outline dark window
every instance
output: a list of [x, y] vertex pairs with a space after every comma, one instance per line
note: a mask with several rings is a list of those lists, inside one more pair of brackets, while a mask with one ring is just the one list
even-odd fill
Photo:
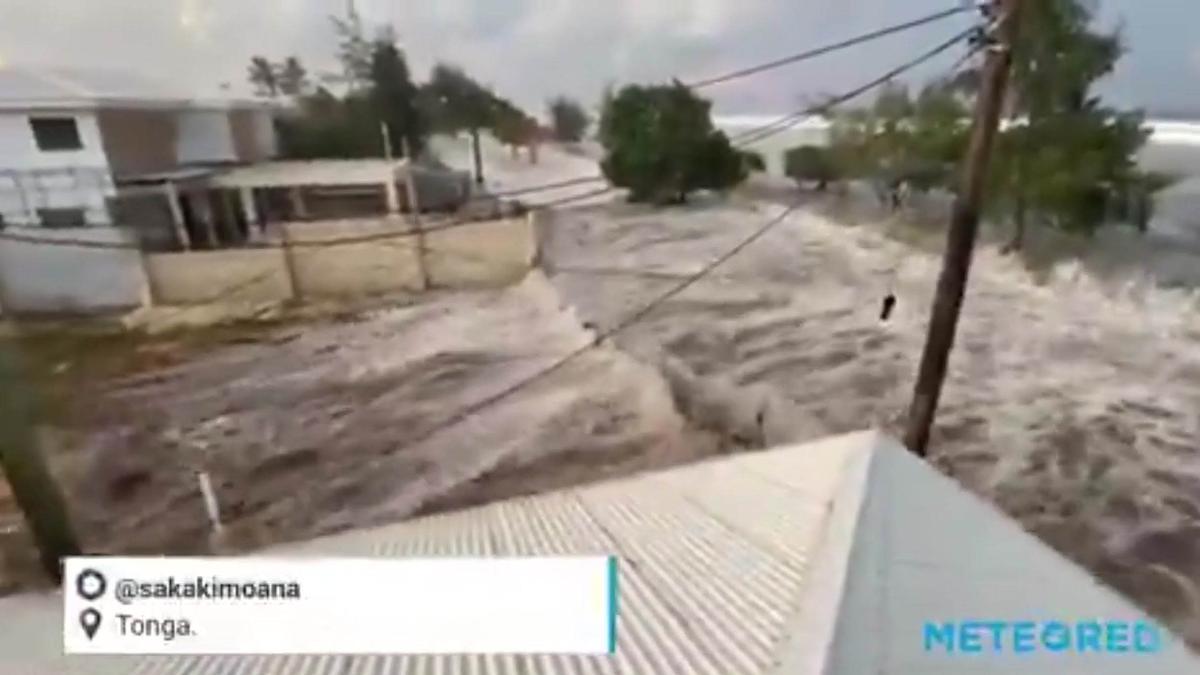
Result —
[[75, 118], [31, 118], [30, 123], [39, 149], [45, 151], [61, 151], [78, 150], [83, 147]]
[[86, 226], [85, 210], [76, 208], [47, 208], [45, 209], [38, 209], [39, 218], [43, 226], [49, 228], [63, 228], [82, 227]]

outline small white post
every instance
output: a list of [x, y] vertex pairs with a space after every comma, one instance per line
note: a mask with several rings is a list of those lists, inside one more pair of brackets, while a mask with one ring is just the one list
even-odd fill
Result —
[[176, 236], [184, 250], [190, 250], [192, 246], [186, 227], [184, 215], [179, 203], [179, 193], [175, 184], [168, 181], [164, 187], [164, 196], [168, 203], [172, 219], [172, 223]]
[[397, 214], [401, 211], [400, 204], [400, 199], [396, 183], [394, 165], [389, 162], [386, 169], [387, 176], [384, 185], [387, 210], [389, 214]]
[[204, 192], [203, 198], [197, 199], [192, 202], [204, 227], [204, 230], [209, 248], [214, 249], [218, 247], [218, 239], [214, 220], [216, 216], [213, 210], [209, 192]]
[[294, 217], [300, 220], [306, 220], [309, 216], [306, 202], [303, 196], [303, 188], [299, 186], [290, 188], [289, 193]]
[[415, 164], [406, 138], [402, 138], [401, 142], [406, 159], [405, 164], [405, 182], [409, 209], [412, 221], [418, 230], [420, 230], [420, 207], [417, 188], [415, 181]]
[[402, 137], [401, 141], [405, 159], [405, 179], [408, 203], [412, 225], [417, 234], [417, 258], [419, 273], [421, 278], [422, 290], [428, 290], [431, 284], [427, 265], [426, 242], [420, 215], [420, 208], [418, 192], [415, 182], [415, 161], [406, 137]]
[[242, 187], [239, 191], [241, 206], [248, 230], [253, 231], [258, 225], [258, 216], [254, 196], [254, 189], [251, 187]]
[[220, 519], [220, 513], [216, 495], [211, 483], [208, 473], [204, 471], [198, 471], [196, 475], [203, 501], [213, 529], [213, 533], [217, 535], [221, 534], [223, 530], [223, 526]]
[[[381, 122], [381, 130], [383, 142], [383, 157], [390, 163], [393, 159], [390, 129], [386, 122]], [[407, 150], [404, 150], [406, 156], [408, 155]]]

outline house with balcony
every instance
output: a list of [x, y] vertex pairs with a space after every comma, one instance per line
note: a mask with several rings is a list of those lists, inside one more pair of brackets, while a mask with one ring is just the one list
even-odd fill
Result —
[[177, 92], [157, 82], [127, 73], [75, 70], [44, 70], [10, 67], [0, 69], [0, 226], [61, 228], [112, 225], [124, 215], [113, 204], [123, 186], [143, 186], [149, 178], [161, 179], [166, 176], [197, 177], [214, 168], [273, 160], [277, 151], [271, 106], [263, 102], [228, 98], [201, 99]]
[[[196, 98], [144, 77], [121, 72], [0, 67], [0, 233], [10, 238], [0, 241], [0, 304], [19, 309], [42, 307], [70, 311], [138, 305], [144, 283], [134, 252], [87, 251], [82, 248], [32, 246], [13, 241], [14, 237], [65, 238], [92, 242], [167, 245], [186, 234], [187, 215], [211, 212], [211, 194], [196, 181], [223, 167], [247, 165], [272, 160], [277, 152], [271, 104], [230, 98]], [[199, 216], [192, 225], [202, 230]]]
[[223, 249], [279, 239], [278, 225], [307, 220], [381, 217], [411, 210], [410, 195], [417, 197], [419, 210], [454, 211], [469, 198], [470, 177], [438, 165], [432, 159], [416, 164], [387, 157], [346, 160], [279, 161], [274, 118], [282, 106], [270, 101], [189, 97], [151, 80], [126, 73], [39, 70], [0, 67], [0, 311], [86, 313], [125, 309], [144, 304], [149, 294], [141, 253]]

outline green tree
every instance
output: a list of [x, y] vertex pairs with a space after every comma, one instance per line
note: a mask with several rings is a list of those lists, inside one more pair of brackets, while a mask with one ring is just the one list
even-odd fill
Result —
[[429, 82], [425, 85], [426, 91], [427, 103], [435, 113], [441, 130], [456, 131], [488, 128], [492, 125], [496, 99], [493, 93], [466, 74], [461, 68], [450, 64], [438, 63], [433, 69]]
[[417, 88], [412, 81], [404, 54], [395, 44], [381, 39], [375, 43], [372, 55], [371, 80], [371, 98], [377, 119], [388, 127], [392, 156], [404, 156], [403, 147], [405, 140], [411, 153], [418, 155], [424, 149], [426, 126], [419, 112], [417, 102]]
[[909, 183], [915, 190], [924, 192], [937, 188], [952, 190], [957, 188], [955, 183], [956, 169], [966, 151], [970, 132], [970, 113], [964, 100], [951, 81], [939, 81], [926, 86], [914, 101], [910, 118], [902, 131], [901, 152], [896, 161], [895, 179]]
[[520, 146], [533, 144], [537, 132], [538, 122], [508, 100], [497, 98], [494, 103], [492, 130], [497, 139], [502, 143], [511, 147], [514, 157], [517, 155]]
[[351, 3], [346, 18], [331, 16], [330, 18], [338, 38], [338, 58], [342, 66], [344, 81], [351, 91], [367, 86], [371, 79], [374, 51], [373, 41], [367, 37], [366, 28], [361, 17]]
[[256, 95], [274, 98], [278, 96], [280, 92], [279, 72], [276, 66], [268, 59], [262, 56], [253, 56], [248, 69], [248, 80], [254, 86]]
[[1129, 191], [1157, 187], [1137, 170], [1136, 155], [1148, 137], [1141, 112], [1123, 112], [1103, 104], [1093, 93], [1097, 81], [1111, 73], [1124, 52], [1119, 33], [1102, 33], [1093, 29], [1094, 3], [1083, 0], [1046, 0], [1026, 4], [1020, 38], [1014, 52], [1013, 82], [1009, 96], [1010, 111], [1020, 122], [1012, 125], [999, 139], [993, 176], [992, 209], [1013, 220], [1013, 234], [1009, 250], [1022, 249], [1029, 221], [1089, 234], [1105, 222], [1112, 209]]
[[908, 87], [902, 83], [890, 82], [881, 87], [873, 105], [873, 111], [875, 115], [887, 124], [895, 125], [907, 119], [913, 115], [915, 107], [910, 95]]
[[874, 114], [869, 109], [848, 109], [833, 116], [831, 121], [830, 140], [830, 149], [831, 160], [844, 178], [863, 179], [875, 176], [883, 159], [877, 157], [876, 136], [876, 123]]
[[293, 56], [287, 58], [282, 66], [278, 68], [277, 79], [279, 92], [285, 95], [295, 97], [303, 95], [309, 90], [310, 84], [307, 71], [298, 59]]
[[480, 186], [484, 183], [480, 143], [480, 130], [494, 126], [497, 99], [491, 91], [471, 78], [461, 69], [453, 65], [439, 63], [435, 66], [422, 94], [423, 106], [437, 122], [438, 130], [453, 132], [468, 130], [472, 138], [476, 181]]
[[762, 172], [766, 171], [766, 162], [762, 154], [754, 151], [740, 150], [739, 155], [742, 159], [743, 164], [748, 172]]
[[550, 102], [549, 109], [555, 139], [561, 142], [578, 142], [582, 140], [591, 121], [590, 117], [582, 105], [577, 102], [565, 97], [559, 97]]
[[825, 191], [830, 183], [838, 178], [838, 173], [832, 151], [826, 148], [815, 146], [808, 145], [791, 148], [785, 154], [785, 174], [800, 183], [815, 182], [817, 191]]
[[371, 98], [361, 93], [351, 93], [341, 100], [325, 88], [319, 88], [315, 93], [298, 98], [296, 109], [281, 117], [277, 125], [282, 157], [290, 159], [352, 158], [380, 157], [383, 141], [377, 111]]
[[600, 123], [600, 137], [607, 154], [601, 165], [604, 174], [614, 185], [629, 188], [631, 200], [661, 203], [680, 203], [686, 201], [687, 195], [698, 189], [723, 190], [734, 186], [746, 178], [747, 171], [741, 157], [731, 146], [725, 135], [713, 128], [710, 116], [711, 103], [698, 97], [686, 85], [676, 82], [670, 85], [654, 86], [628, 85], [606, 101]]

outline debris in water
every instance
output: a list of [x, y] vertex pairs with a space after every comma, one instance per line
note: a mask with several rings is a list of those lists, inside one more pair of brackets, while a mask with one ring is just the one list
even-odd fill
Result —
[[884, 299], [880, 319], [881, 321], [886, 322], [889, 320], [896, 304], [897, 300], [894, 294], [889, 293]]

